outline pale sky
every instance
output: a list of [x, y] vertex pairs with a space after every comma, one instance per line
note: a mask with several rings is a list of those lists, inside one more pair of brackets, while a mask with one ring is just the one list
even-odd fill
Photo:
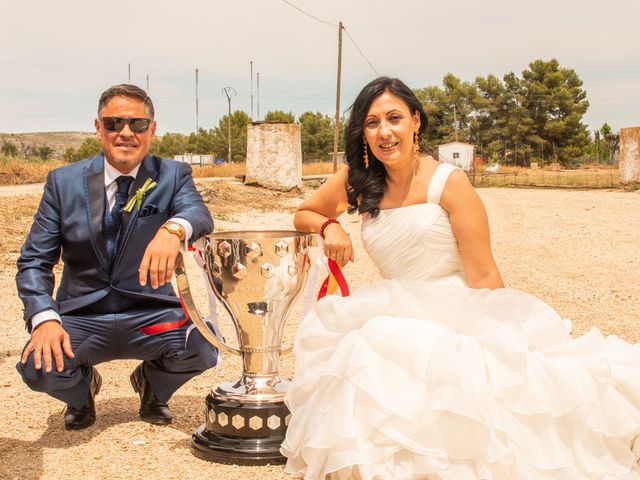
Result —
[[[593, 129], [607, 122], [615, 129], [640, 125], [640, 0], [534, 0], [452, 0], [436, 2], [428, 0], [288, 0], [323, 21], [313, 19], [279, 0], [153, 0], [120, 1], [60, 0], [0, 0], [0, 132], [66, 131], [71, 130], [92, 131], [99, 94], [110, 85], [127, 82], [130, 63], [132, 81], [145, 89], [147, 73], [160, 135], [166, 131], [188, 133], [195, 129], [195, 68], [199, 69], [199, 126], [213, 128], [227, 111], [227, 102], [221, 88], [231, 85], [237, 92], [231, 107], [251, 114], [250, 60], [254, 68], [254, 118], [258, 120], [256, 74], [260, 73], [260, 115], [276, 108], [298, 114], [308, 110], [334, 114], [337, 65], [337, 26], [339, 19], [378, 73], [400, 78], [413, 88], [439, 84], [447, 71], [467, 81], [492, 73], [501, 77], [510, 70], [520, 75], [532, 60], [557, 58], [563, 67], [574, 68], [583, 81], [591, 105], [584, 120]], [[362, 86], [377, 76], [348, 37], [344, 35], [341, 111], [346, 110]]]

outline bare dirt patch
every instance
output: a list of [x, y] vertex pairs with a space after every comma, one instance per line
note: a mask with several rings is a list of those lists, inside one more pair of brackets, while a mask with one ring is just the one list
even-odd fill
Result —
[[[91, 479], [182, 479], [196, 476], [205, 478], [281, 480], [286, 477], [281, 466], [245, 467], [212, 464], [191, 456], [188, 444], [191, 432], [201, 423], [204, 398], [210, 388], [223, 381], [239, 377], [240, 365], [236, 358], [227, 358], [221, 367], [195, 378], [181, 389], [170, 402], [177, 420], [170, 427], [155, 427], [140, 421], [137, 415], [138, 400], [128, 383], [128, 377], [137, 361], [116, 361], [98, 365], [105, 382], [97, 399], [98, 418], [95, 425], [83, 432], [66, 432], [62, 426], [62, 404], [41, 394], [29, 391], [13, 369], [26, 337], [13, 281], [15, 260], [34, 213], [41, 190], [9, 196], [0, 187], [0, 285], [5, 317], [4, 335], [0, 339], [0, 448], [0, 478]], [[480, 194], [488, 208], [496, 257], [508, 286], [532, 293], [553, 306], [563, 317], [572, 319], [575, 333], [583, 333], [595, 326], [607, 334], [617, 334], [630, 341], [640, 342], [640, 213], [640, 192], [480, 189]], [[312, 189], [306, 186], [302, 193], [280, 193], [232, 183], [196, 181], [203, 186], [219, 230], [258, 229], [291, 229], [292, 209]], [[350, 233], [356, 247], [356, 262], [344, 271], [353, 289], [377, 279], [378, 274], [364, 252], [360, 239], [360, 219], [346, 214], [340, 220]], [[301, 320], [301, 300], [293, 306], [285, 333], [286, 343], [292, 342], [296, 326]], [[283, 360], [282, 370], [284, 375], [293, 375], [293, 360], [288, 357]], [[233, 338], [232, 325], [222, 321], [223, 332], [227, 338]]]
[[303, 195], [312, 188], [311, 183], [299, 190], [284, 192], [270, 190], [257, 186], [245, 185], [239, 182], [229, 181], [223, 181], [209, 182], [196, 180], [199, 190], [208, 204], [214, 216], [226, 216], [254, 210], [259, 212], [276, 211], [294, 212]]

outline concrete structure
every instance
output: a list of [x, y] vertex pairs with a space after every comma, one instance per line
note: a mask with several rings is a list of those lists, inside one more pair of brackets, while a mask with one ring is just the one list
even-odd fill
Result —
[[462, 142], [451, 142], [449, 143], [443, 144], [438, 147], [438, 157], [441, 162], [452, 164], [457, 166], [466, 171], [471, 171], [473, 168], [473, 162], [475, 150], [475, 146], [474, 145]]
[[640, 183], [640, 127], [633, 127], [629, 128], [624, 128], [620, 130], [620, 147], [619, 166], [620, 180], [622, 184], [636, 183]]
[[255, 183], [268, 188], [282, 191], [286, 191], [302, 186], [302, 159], [300, 125], [296, 124], [254, 122], [248, 126], [247, 139], [247, 150], [245, 183]]

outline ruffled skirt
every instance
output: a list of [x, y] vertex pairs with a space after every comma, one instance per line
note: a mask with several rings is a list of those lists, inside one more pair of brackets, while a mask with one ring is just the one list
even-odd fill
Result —
[[597, 329], [572, 340], [566, 324], [550, 307], [529, 294], [507, 289], [491, 291], [417, 282], [385, 280], [360, 289], [348, 298], [333, 296], [321, 300], [300, 325], [295, 342], [296, 374], [286, 400], [292, 414], [282, 452], [288, 459], [286, 472], [308, 479], [336, 479], [525, 480], [640, 479], [636, 438], [640, 432], [640, 346], [631, 345], [614, 336], [604, 338]]

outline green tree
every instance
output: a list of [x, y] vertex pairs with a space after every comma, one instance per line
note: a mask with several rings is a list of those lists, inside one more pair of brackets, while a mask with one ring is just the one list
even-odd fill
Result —
[[268, 111], [264, 117], [264, 122], [285, 123], [295, 123], [295, 115], [291, 112], [285, 112], [281, 110], [277, 110], [273, 111]]
[[78, 161], [87, 158], [94, 156], [102, 151], [101, 143], [94, 137], [89, 137], [83, 141], [83, 142], [77, 149], [70, 147], [65, 150], [63, 157], [69, 163]]
[[574, 70], [567, 68], [562, 68], [556, 59], [546, 60], [536, 60], [530, 63], [529, 68], [522, 71], [522, 84], [524, 101], [533, 122], [533, 135], [540, 139], [541, 154], [543, 158], [551, 156], [564, 164], [569, 164], [586, 152], [590, 142], [587, 127], [582, 123], [582, 119], [589, 106], [585, 91], [582, 87], [583, 83]]
[[422, 144], [429, 151], [434, 152], [438, 145], [456, 140], [464, 142], [477, 142], [478, 124], [476, 118], [476, 105], [479, 100], [479, 93], [475, 84], [463, 81], [451, 73], [447, 73], [443, 78], [442, 87], [430, 86], [414, 91], [424, 107], [429, 119], [429, 124], [427, 138], [422, 140]]
[[530, 140], [535, 134], [533, 126], [533, 120], [527, 107], [522, 81], [511, 71], [503, 77], [505, 89], [504, 91], [497, 121], [502, 131], [503, 142], [505, 147], [505, 160], [515, 165], [528, 165], [533, 149], [530, 144]]
[[478, 93], [475, 103], [476, 114], [474, 120], [474, 137], [477, 143], [478, 153], [489, 158], [503, 158], [507, 147], [507, 137], [503, 115], [507, 107], [505, 103], [505, 95], [506, 91], [504, 83], [497, 76], [489, 75], [485, 77], [476, 77], [475, 83]]
[[556, 159], [567, 164], [580, 158], [591, 148], [587, 128], [582, 122], [582, 118], [588, 107], [586, 93], [582, 88], [582, 82], [574, 70], [561, 67], [556, 59], [548, 61], [538, 60], [531, 62], [520, 78], [512, 72], [508, 73], [501, 79], [494, 75], [479, 77], [472, 83], [466, 82], [449, 73], [443, 77], [442, 87], [430, 86], [414, 90], [429, 116], [429, 129], [422, 143], [432, 154], [439, 145], [456, 139], [475, 144], [477, 153], [492, 158], [502, 158], [503, 161], [519, 165], [527, 165], [533, 160]]
[[178, 133], [165, 133], [163, 136], [154, 138], [150, 148], [150, 153], [166, 158], [171, 158], [175, 155], [180, 155], [188, 153], [186, 145], [186, 136]]
[[[232, 157], [231, 161], [244, 161], [246, 157], [247, 125], [251, 123], [249, 116], [244, 112], [239, 110], [232, 113], [231, 118], [231, 143]], [[225, 115], [219, 122], [218, 126], [211, 131], [212, 139], [212, 151], [219, 155], [226, 157], [228, 156], [228, 134], [229, 116]]]
[[613, 132], [610, 126], [606, 122], [601, 128], [599, 132], [600, 136], [606, 147], [608, 154], [608, 158], [607, 162], [610, 164], [614, 164], [615, 154], [619, 149], [620, 137], [618, 133]]
[[[299, 122], [301, 127], [301, 137], [302, 155], [304, 161], [324, 161], [328, 160], [328, 154], [333, 153], [334, 133], [334, 120], [330, 117], [319, 112], [313, 112], [309, 111], [301, 114], [299, 118]], [[344, 122], [341, 122], [340, 127], [339, 138], [342, 140], [344, 128]], [[342, 141], [339, 146], [341, 150]]]
[[191, 133], [186, 139], [186, 152], [201, 155], [208, 154], [215, 155], [216, 153], [214, 147], [214, 138], [215, 134], [214, 129], [205, 130], [201, 127], [197, 133]]

